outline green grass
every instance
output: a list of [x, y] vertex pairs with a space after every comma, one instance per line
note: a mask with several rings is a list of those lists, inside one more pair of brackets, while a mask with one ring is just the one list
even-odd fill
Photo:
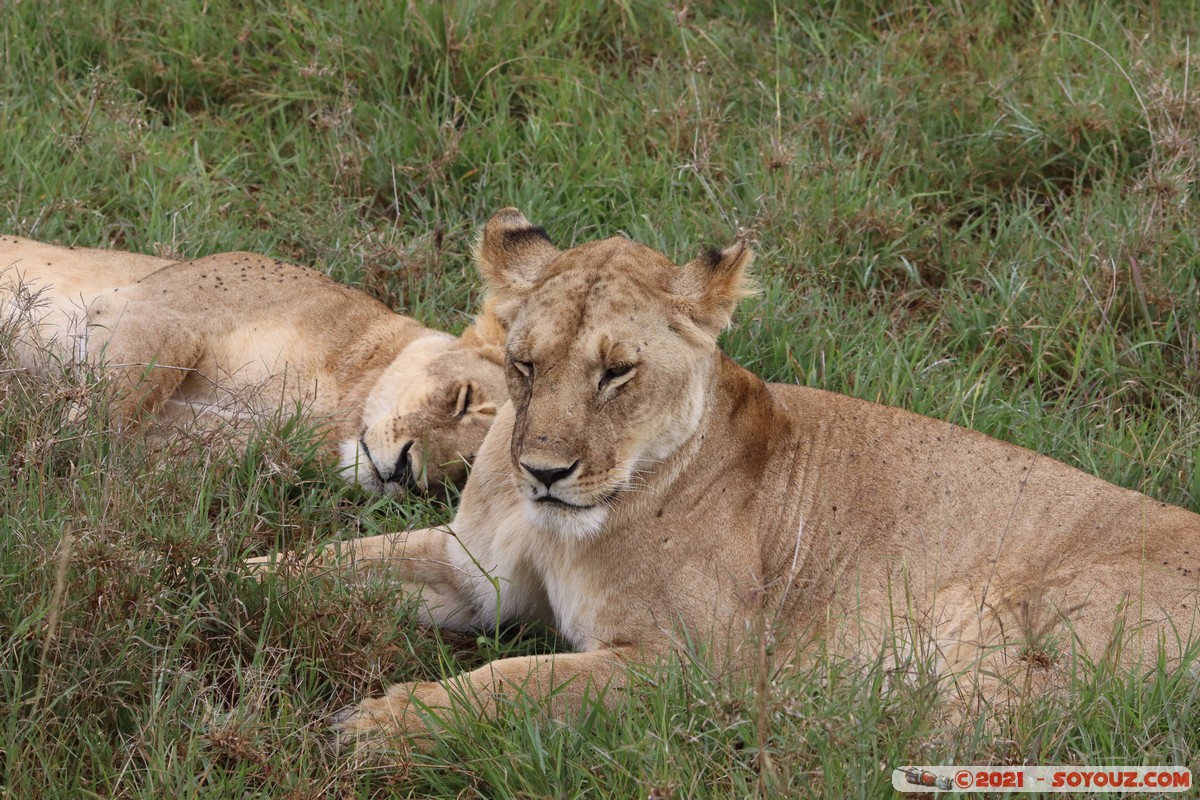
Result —
[[[430, 324], [461, 330], [480, 292], [468, 255], [473, 229], [498, 207], [516, 204], [563, 245], [624, 231], [681, 261], [742, 234], [755, 242], [762, 293], [746, 303], [724, 346], [766, 379], [797, 381], [941, 417], [1043, 452], [1122, 485], [1200, 512], [1200, 227], [1197, 223], [1200, 152], [1200, 20], [1190, 2], [735, 3], [712, 0], [671, 8], [641, 0], [410, 3], [9, 2], [0, 9], [0, 229], [45, 240], [190, 257], [241, 248], [290, 258], [362, 287]], [[826, 661], [778, 675], [764, 693], [753, 678], [708, 675], [702, 656], [646, 672], [625, 712], [595, 710], [565, 727], [516, 710], [494, 722], [454, 719], [444, 745], [385, 771], [325, 748], [322, 715], [397, 680], [436, 677], [498, 656], [553, 647], [547, 631], [486, 632], [477, 639], [425, 631], [386, 587], [292, 580], [244, 581], [244, 555], [448, 519], [453, 500], [393, 504], [347, 490], [315, 459], [309, 434], [285, 427], [265, 435], [245, 459], [212, 458], [198, 447], [164, 461], [92, 424], [65, 421], [78, 385], [17, 373], [0, 361], [0, 797], [599, 797], [890, 796], [889, 769], [902, 763], [1200, 763], [1200, 688], [1188, 673], [1085, 671], [1066, 696], [1032, 702], [992, 724], [947, 724], [924, 688]]]

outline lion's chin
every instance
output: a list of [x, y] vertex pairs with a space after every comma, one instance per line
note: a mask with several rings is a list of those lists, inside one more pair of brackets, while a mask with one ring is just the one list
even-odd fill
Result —
[[525, 504], [527, 517], [532, 525], [546, 533], [574, 540], [589, 540], [600, 533], [608, 516], [608, 509], [602, 504], [587, 506], [577, 506], [558, 501], [546, 502], [527, 500]]

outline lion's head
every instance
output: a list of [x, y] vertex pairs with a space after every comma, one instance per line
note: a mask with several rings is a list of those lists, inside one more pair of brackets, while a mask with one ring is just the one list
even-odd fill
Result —
[[485, 340], [496, 332], [485, 332], [490, 318], [486, 313], [461, 339], [432, 332], [409, 345], [381, 374], [364, 402], [358, 438], [345, 438], [339, 446], [341, 475], [369, 490], [397, 494], [413, 487], [426, 490], [444, 483], [460, 484], [499, 408], [507, 398], [500, 347]]
[[508, 331], [505, 353], [506, 376], [516, 418], [511, 443], [511, 472], [536, 524], [572, 536], [587, 537], [600, 531], [614, 504], [639, 488], [639, 472], [666, 460], [689, 441], [700, 425], [717, 348], [716, 337], [728, 324], [737, 302], [748, 293], [746, 271], [753, 255], [743, 243], [708, 253], [679, 268], [654, 249], [618, 236], [560, 251], [516, 209], [503, 209], [488, 222], [476, 248], [476, 259], [494, 301], [495, 314]]

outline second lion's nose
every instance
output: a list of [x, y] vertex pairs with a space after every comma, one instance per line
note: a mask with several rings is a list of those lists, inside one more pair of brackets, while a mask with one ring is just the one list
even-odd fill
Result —
[[410, 453], [413, 442], [410, 440], [404, 444], [389, 473], [385, 474], [383, 468], [379, 469], [381, 479], [385, 483], [401, 483], [408, 479], [411, 475], [411, 470]]

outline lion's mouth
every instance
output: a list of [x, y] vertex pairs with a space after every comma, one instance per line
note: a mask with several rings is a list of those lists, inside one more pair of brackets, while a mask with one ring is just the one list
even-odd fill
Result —
[[563, 500], [548, 494], [535, 498], [534, 502], [545, 506], [576, 510], [586, 510], [595, 508], [597, 504], [593, 504], [585, 505], [573, 503]]
[[574, 503], [549, 494], [549, 493], [533, 498], [535, 503], [553, 508], [560, 508], [572, 511], [586, 511], [611, 504], [620, 493], [620, 489], [614, 489], [590, 503]]

